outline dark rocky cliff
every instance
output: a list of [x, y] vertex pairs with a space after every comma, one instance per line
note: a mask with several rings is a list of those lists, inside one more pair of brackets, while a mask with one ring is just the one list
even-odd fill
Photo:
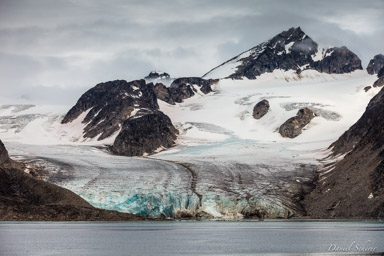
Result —
[[[360, 119], [335, 142], [331, 146], [333, 149], [333, 154], [336, 155], [340, 154], [344, 154], [352, 150], [356, 146], [360, 144], [362, 139], [370, 132], [373, 126], [381, 125], [379, 119], [382, 111], [381, 110], [382, 103], [381, 98], [383, 93], [382, 89], [370, 102], [367, 107], [365, 112]], [[379, 73], [378, 79], [375, 84], [380, 81], [384, 80], [384, 67]]]
[[305, 200], [305, 204], [309, 215], [316, 218], [384, 218], [384, 110], [384, 89], [382, 89], [370, 102], [361, 118], [332, 145], [332, 151], [334, 156], [342, 154], [346, 154], [342, 160], [324, 169], [316, 188]]

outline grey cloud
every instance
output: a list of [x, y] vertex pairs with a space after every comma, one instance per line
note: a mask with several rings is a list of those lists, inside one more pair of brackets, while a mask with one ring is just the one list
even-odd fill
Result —
[[340, 46], [345, 45], [360, 56], [365, 66], [373, 55], [383, 52], [384, 28], [381, 16], [384, 10], [384, 0], [374, 0], [367, 2], [358, 0], [320, 1], [297, 0], [293, 1], [277, 0], [224, 0], [218, 1], [196, 0], [173, 0], [165, 1], [143, 0], [117, 0], [112, 2], [97, 0], [23, 0], [19, 1], [1, 0], [0, 5], [0, 89], [3, 95], [24, 95], [32, 99], [51, 100], [63, 94], [70, 104], [78, 97], [75, 93], [84, 91], [98, 82], [116, 79], [140, 79], [153, 69], [163, 70], [174, 76], [201, 76], [213, 67], [293, 26], [300, 26], [315, 41], [321, 45]]

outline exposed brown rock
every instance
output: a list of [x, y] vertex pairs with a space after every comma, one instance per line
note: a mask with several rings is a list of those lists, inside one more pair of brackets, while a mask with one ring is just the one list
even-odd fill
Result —
[[301, 134], [302, 133], [302, 129], [315, 117], [315, 115], [313, 111], [307, 108], [303, 108], [298, 111], [296, 116], [289, 119], [283, 124], [279, 127], [279, 132], [283, 137], [294, 138]]
[[270, 107], [269, 103], [268, 101], [264, 99], [256, 104], [253, 109], [253, 116], [255, 119], [259, 119], [263, 117], [268, 111]]

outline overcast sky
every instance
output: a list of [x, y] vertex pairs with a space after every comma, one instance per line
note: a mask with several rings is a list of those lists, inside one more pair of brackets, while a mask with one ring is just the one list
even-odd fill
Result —
[[230, 58], [270, 38], [284, 30], [299, 26], [320, 45], [340, 46], [345, 45], [359, 56], [365, 67], [374, 54], [384, 53], [384, 0], [348, 0], [344, 1], [332, 0], [313, 1], [303, 0], [219, 0], [215, 1], [203, 0], [127, 0], [115, 1], [93, 0], [0, 0], [0, 98], [9, 100], [20, 99], [33, 102], [73, 104], [82, 93], [99, 82], [118, 79], [132, 80], [142, 78], [152, 70], [167, 71], [172, 77], [187, 76], [200, 76]]

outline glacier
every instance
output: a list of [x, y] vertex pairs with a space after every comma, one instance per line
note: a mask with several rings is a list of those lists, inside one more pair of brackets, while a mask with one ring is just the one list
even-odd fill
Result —
[[[373, 84], [376, 78], [362, 71], [339, 75], [318, 73], [310, 70], [303, 71], [299, 76], [293, 72], [276, 70], [272, 73], [262, 75], [256, 80], [239, 80], [223, 79], [214, 87], [214, 92], [207, 95], [197, 95], [179, 104], [171, 105], [159, 101], [160, 109], [169, 116], [180, 133], [175, 147], [150, 156], [140, 157], [125, 157], [112, 155], [107, 151], [112, 139], [100, 141], [78, 141], [83, 125], [80, 119], [69, 125], [61, 125], [60, 121], [68, 107], [59, 108], [40, 106], [17, 107], [8, 105], [0, 107], [0, 137], [6, 145], [12, 157], [23, 160], [31, 166], [43, 168], [48, 171], [41, 174], [43, 179], [73, 191], [96, 207], [132, 213], [157, 218], [173, 218], [218, 219], [233, 220], [247, 218], [287, 218], [306, 214], [300, 203], [304, 193], [309, 190], [317, 173], [329, 151], [328, 146], [358, 119], [363, 112], [369, 100], [378, 92], [379, 88], [374, 88], [365, 93], [363, 87]], [[279, 126], [304, 106], [312, 108], [317, 115], [298, 138], [293, 139], [282, 138], [277, 131]], [[260, 120], [252, 119], [252, 106], [262, 99], [269, 99], [271, 110]]]

